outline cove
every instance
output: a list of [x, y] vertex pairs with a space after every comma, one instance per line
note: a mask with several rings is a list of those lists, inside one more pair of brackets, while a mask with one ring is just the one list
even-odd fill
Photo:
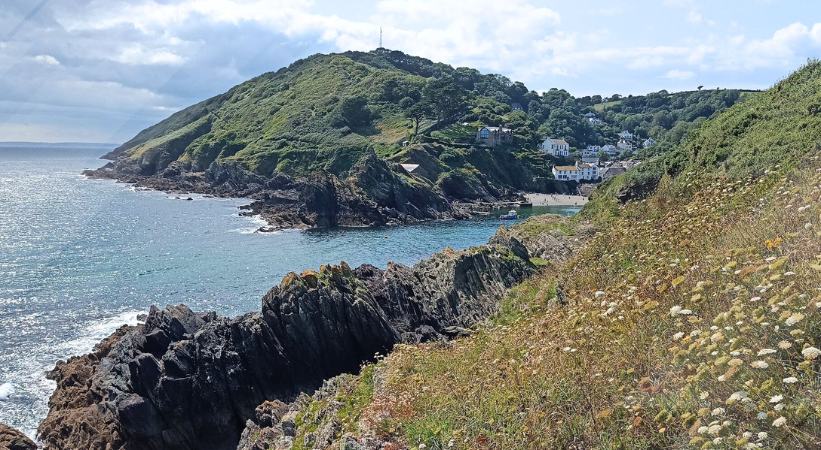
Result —
[[[132, 323], [151, 306], [184, 303], [198, 311], [213, 310], [227, 317], [259, 309], [260, 298], [288, 272], [314, 269], [323, 264], [346, 261], [352, 266], [367, 263], [383, 268], [389, 260], [410, 265], [446, 247], [461, 248], [485, 243], [502, 223], [497, 219], [433, 222], [394, 227], [254, 233], [261, 224], [252, 218], [239, 216], [239, 206], [248, 202], [241, 199], [217, 199], [194, 196], [189, 202], [161, 192], [134, 190], [131, 186], [106, 180], [90, 180], [78, 175], [82, 169], [101, 166], [98, 156], [107, 150], [98, 148], [0, 148], [0, 420], [31, 435], [44, 415], [53, 384], [43, 376], [58, 360], [86, 352], [122, 323]], [[575, 208], [537, 208], [521, 211], [521, 220], [532, 214], [548, 212], [572, 214]]]

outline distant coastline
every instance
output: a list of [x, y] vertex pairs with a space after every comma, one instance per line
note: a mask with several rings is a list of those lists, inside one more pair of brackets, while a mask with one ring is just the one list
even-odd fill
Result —
[[54, 148], [95, 148], [108, 149], [116, 147], [119, 144], [111, 143], [100, 143], [78, 142], [39, 142], [17, 141], [0, 141], [0, 148], [41, 148], [45, 147]]

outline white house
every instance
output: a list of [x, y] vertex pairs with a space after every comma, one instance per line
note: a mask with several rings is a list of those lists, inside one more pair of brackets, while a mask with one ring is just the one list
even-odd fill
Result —
[[604, 123], [601, 119], [597, 117], [595, 113], [586, 113], [584, 116], [588, 123], [595, 126], [600, 125]]
[[597, 155], [602, 151], [602, 147], [597, 145], [589, 145], [584, 149], [583, 149], [581, 153], [583, 158], [595, 157], [599, 156]]
[[597, 179], [599, 177], [598, 172], [598, 168], [596, 164], [577, 163], [576, 165], [578, 172], [578, 181], [587, 180], [589, 181]]
[[642, 144], [643, 148], [648, 148], [652, 146], [657, 142], [651, 138], [646, 138], [648, 139], [644, 140]]
[[592, 164], [578, 163], [578, 161], [575, 165], [569, 166], [555, 166], [552, 168], [552, 172], [556, 180], [567, 181], [573, 181], [594, 180], [599, 178], [598, 169], [596, 165]]
[[560, 157], [567, 157], [569, 154], [569, 144], [563, 139], [546, 138], [540, 146], [540, 147], [544, 152], [553, 156]]
[[632, 140], [634, 137], [634, 135], [628, 131], [626, 129], [618, 134], [619, 138], [623, 140]]
[[552, 168], [552, 172], [556, 180], [567, 181], [578, 181], [578, 171], [577, 166], [573, 165], [571, 166], [555, 166]]
[[625, 139], [620, 139], [616, 145], [617, 148], [622, 151], [629, 151], [633, 150], [633, 144], [627, 140]]
[[611, 144], [607, 144], [607, 145], [602, 146], [602, 151], [609, 155], [609, 156], [613, 156], [618, 155], [619, 151], [617, 147]]

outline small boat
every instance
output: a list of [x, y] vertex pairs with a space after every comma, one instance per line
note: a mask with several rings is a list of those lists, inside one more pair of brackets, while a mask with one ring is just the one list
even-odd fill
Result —
[[501, 215], [498, 217], [502, 220], [513, 220], [518, 219], [518, 215], [516, 211], [515, 210], [511, 210], [506, 214]]

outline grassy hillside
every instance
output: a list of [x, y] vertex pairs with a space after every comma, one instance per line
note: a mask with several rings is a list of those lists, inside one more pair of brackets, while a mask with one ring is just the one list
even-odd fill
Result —
[[[466, 184], [482, 186], [485, 192], [506, 188], [537, 189], [546, 185], [542, 180], [552, 178], [549, 168], [553, 161], [539, 155], [536, 146], [546, 136], [565, 137], [575, 146], [615, 141], [615, 133], [628, 124], [634, 124], [640, 132], [645, 122], [655, 124], [654, 133], [663, 133], [680, 123], [691, 123], [733, 103], [740, 97], [736, 91], [707, 92], [627, 97], [619, 103], [630, 108], [616, 111], [612, 102], [605, 108], [607, 124], [591, 126], [582, 115], [593, 110], [591, 98], [576, 99], [564, 90], [553, 89], [541, 95], [500, 75], [482, 74], [470, 68], [456, 68], [394, 51], [380, 49], [370, 52], [351, 52], [312, 56], [274, 72], [267, 73], [232, 88], [227, 92], [192, 106], [143, 131], [110, 154], [123, 172], [155, 175], [174, 163], [185, 171], [202, 172], [214, 161], [234, 161], [264, 177], [279, 173], [302, 176], [322, 169], [341, 176], [369, 149], [397, 162], [415, 162], [402, 142], [410, 139], [418, 150], [420, 144], [440, 144], [449, 149], [435, 154], [460, 155], [456, 158], [441, 158], [438, 163], [446, 170], [429, 179], [435, 183], [466, 176]], [[514, 130], [514, 142], [505, 149], [465, 151], [474, 144], [474, 133], [480, 125], [506, 126]], [[529, 177], [524, 182], [517, 177], [512, 184], [507, 174], [520, 172], [521, 167]], [[484, 173], [481, 166], [501, 168], [493, 173]], [[464, 165], [465, 155], [475, 157], [470, 166]], [[653, 122], [656, 112], [668, 114]]]
[[[816, 385], [821, 374], [821, 198], [821, 64], [814, 61], [770, 89], [706, 122], [684, 145], [613, 181], [584, 211], [561, 227], [536, 219], [519, 228], [519, 233], [572, 232], [582, 221], [598, 228], [597, 237], [567, 264], [549, 268], [512, 291], [497, 317], [471, 337], [448, 343], [401, 347], [357, 376], [342, 377], [335, 397], [314, 398], [297, 418], [296, 448], [306, 445], [303, 436], [335, 419], [338, 439], [345, 435], [386, 441], [395, 448], [741, 448], [819, 448], [821, 444], [821, 396]], [[617, 194], [642, 186], [642, 194], [623, 204]], [[329, 401], [342, 403], [332, 418], [323, 413]]]

